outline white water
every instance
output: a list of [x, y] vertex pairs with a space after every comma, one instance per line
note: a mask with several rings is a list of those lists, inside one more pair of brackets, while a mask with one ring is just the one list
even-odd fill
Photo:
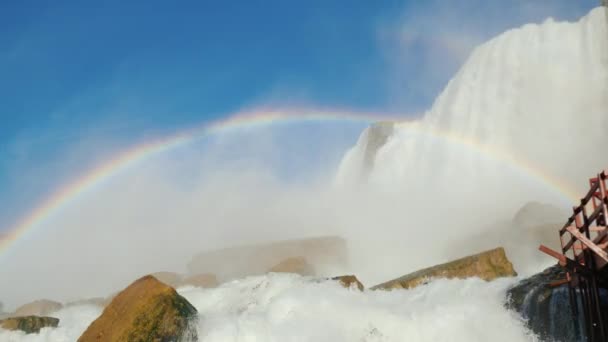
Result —
[[[503, 307], [504, 291], [513, 281], [505, 279], [488, 283], [478, 279], [460, 280], [438, 280], [426, 286], [408, 291], [373, 291], [361, 292], [356, 289], [344, 289], [334, 281], [314, 282], [310, 279], [288, 274], [270, 274], [227, 283], [215, 289], [185, 288], [179, 290], [199, 311], [199, 340], [209, 342], [314, 341], [343, 342], [412, 341], [492, 341], [501, 342], [534, 341], [533, 337], [527, 335], [522, 322], [514, 314]], [[12, 342], [23, 341], [75, 341], [101, 309], [92, 307], [71, 307], [54, 314], [62, 320], [58, 329], [44, 329], [39, 335], [26, 335], [16, 332], [0, 332], [0, 341]]]
[[[534, 197], [555, 203], [558, 196], [554, 185], [547, 185], [539, 178], [509, 159], [515, 159], [553, 177], [579, 191], [586, 186], [586, 179], [608, 165], [601, 153], [608, 142], [608, 37], [605, 9], [597, 8], [576, 23], [556, 22], [550, 19], [539, 25], [530, 24], [507, 32], [476, 48], [469, 59], [436, 100], [431, 109], [416, 123], [398, 125], [386, 143], [378, 152], [369, 175], [370, 181], [388, 188], [417, 193], [421, 188], [440, 191], [448, 203], [466, 203], [463, 207], [489, 202], [481, 196], [493, 195], [504, 206], [513, 208]], [[362, 156], [367, 140], [364, 134], [357, 145], [343, 161], [338, 178], [344, 184], [360, 179]], [[429, 136], [430, 131], [460, 137], [488, 148], [485, 153], [450, 140]]]

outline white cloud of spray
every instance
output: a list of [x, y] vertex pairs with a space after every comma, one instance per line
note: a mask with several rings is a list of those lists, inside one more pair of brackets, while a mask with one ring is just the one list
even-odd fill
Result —
[[[334, 132], [344, 129], [345, 123], [340, 123], [318, 136], [316, 143], [307, 139], [321, 129], [313, 125], [299, 134], [296, 126], [269, 127], [219, 136], [157, 155], [110, 178], [65, 207], [60, 213], [37, 228], [3, 259], [1, 292], [10, 306], [44, 297], [63, 301], [107, 295], [123, 287], [139, 275], [164, 270], [183, 272], [188, 261], [195, 253], [236, 245], [324, 235], [340, 235], [347, 239], [352, 256], [350, 268], [330, 270], [337, 273], [356, 273], [369, 285], [436, 263], [479, 250], [479, 245], [461, 245], [453, 250], [454, 242], [480, 232], [481, 224], [512, 216], [512, 207], [496, 211], [496, 216], [479, 220], [468, 211], [460, 212], [454, 201], [441, 202], [441, 197], [420, 197], [409, 192], [387, 191], [363, 187], [335, 187], [333, 178], [344, 148], [353, 142], [335, 140]], [[303, 174], [294, 180], [289, 165], [312, 156], [320, 162], [299, 171]], [[295, 153], [299, 149], [309, 147], [310, 156]], [[287, 138], [298, 142], [285, 148]]]

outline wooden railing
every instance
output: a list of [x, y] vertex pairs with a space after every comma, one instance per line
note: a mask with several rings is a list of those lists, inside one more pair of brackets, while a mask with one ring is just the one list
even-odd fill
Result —
[[577, 317], [579, 306], [582, 307], [584, 318], [587, 340], [591, 342], [607, 341], [608, 323], [608, 313], [604, 311], [600, 297], [600, 288], [608, 288], [608, 233], [607, 221], [608, 215], [607, 172], [604, 171], [589, 180], [590, 188], [585, 197], [582, 198], [579, 205], [573, 208], [573, 214], [559, 231], [561, 246], [561, 253], [542, 245], [538, 248], [543, 252], [557, 259], [560, 265], [566, 269], [566, 279], [555, 283], [555, 287], [568, 283], [573, 316]]

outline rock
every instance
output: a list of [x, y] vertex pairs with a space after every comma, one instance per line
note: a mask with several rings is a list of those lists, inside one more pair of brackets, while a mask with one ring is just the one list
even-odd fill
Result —
[[331, 279], [335, 281], [338, 281], [343, 287], [347, 288], [351, 288], [356, 287], [359, 291], [364, 291], [364, 285], [358, 280], [356, 276], [352, 275], [343, 275], [345, 276], [340, 276], [332, 278]]
[[[580, 314], [578, 320], [573, 317], [569, 299], [568, 286], [564, 285], [550, 288], [549, 284], [565, 279], [566, 275], [562, 267], [556, 265], [521, 281], [507, 291], [507, 307], [518, 312], [524, 318], [529, 329], [538, 335], [542, 341], [561, 341], [566, 342], [585, 341], [582, 314]], [[579, 307], [579, 312], [582, 312], [582, 307]], [[603, 298], [608, 294], [604, 293]]]
[[291, 257], [282, 261], [276, 265], [269, 269], [269, 272], [282, 273], [293, 273], [305, 276], [309, 276], [314, 275], [314, 270], [312, 266], [307, 262], [305, 258], [301, 257]]
[[174, 288], [162, 283], [152, 276], [148, 275], [137, 280], [118, 294], [104, 310], [100, 317], [93, 321], [80, 338], [78, 342], [101, 341], [156, 341], [160, 342], [171, 341], [197, 341], [196, 323], [197, 317], [197, 310], [184, 298], [177, 293]]
[[396, 279], [377, 285], [371, 288], [372, 290], [381, 289], [409, 289], [426, 283], [435, 278], [455, 278], [462, 279], [472, 277], [478, 277], [484, 280], [489, 281], [501, 277], [516, 276], [513, 266], [506, 256], [503, 248], [497, 248], [492, 250], [469, 256], [450, 262], [423, 269]]
[[184, 279], [181, 285], [184, 286], [192, 286], [204, 288], [213, 288], [219, 285], [217, 278], [214, 274], [199, 274], [197, 275], [191, 276]]
[[176, 287], [180, 286], [182, 282], [182, 276], [176, 273], [172, 272], [155, 272], [157, 273], [152, 273], [151, 275], [161, 282], [175, 288]]
[[366, 131], [366, 140], [363, 163], [364, 176], [368, 176], [370, 171], [373, 169], [375, 162], [376, 156], [381, 147], [385, 145], [389, 138], [393, 133], [395, 123], [386, 121], [384, 122], [377, 122], [372, 124]]
[[271, 268], [286, 259], [296, 256], [302, 257], [319, 272], [319, 267], [341, 267], [347, 264], [347, 254], [346, 241], [340, 237], [333, 236], [281, 241], [233, 247], [199, 254], [194, 257], [188, 265], [189, 274], [214, 273], [221, 282], [256, 275], [263, 275]]
[[29, 316], [25, 316], [21, 317], [14, 317], [5, 319], [0, 321], [0, 327], [4, 329], [14, 331], [19, 330], [25, 332], [26, 334], [39, 333], [42, 328], [49, 327], [56, 328], [59, 323], [59, 319], [51, 317]]
[[10, 315], [13, 317], [32, 316], [46, 316], [61, 309], [63, 306], [62, 304], [54, 301], [44, 299], [42, 300], [38, 300], [24, 305], [16, 309], [14, 313]]

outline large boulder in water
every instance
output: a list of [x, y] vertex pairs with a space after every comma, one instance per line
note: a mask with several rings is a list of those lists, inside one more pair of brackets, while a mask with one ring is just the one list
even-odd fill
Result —
[[26, 334], [39, 333], [42, 328], [50, 327], [54, 328], [58, 327], [59, 319], [51, 317], [29, 316], [22, 317], [14, 317], [5, 319], [0, 321], [0, 328], [8, 330], [16, 331], [17, 330], [25, 332]]
[[424, 269], [418, 271], [372, 287], [371, 290], [380, 289], [409, 289], [426, 283], [435, 278], [455, 278], [462, 279], [472, 277], [478, 277], [484, 280], [489, 281], [501, 277], [517, 276], [517, 275], [511, 263], [507, 258], [503, 248], [497, 248], [492, 250], [469, 256], [454, 261]]
[[[582, 319], [582, 309], [579, 305], [579, 319], [573, 317], [569, 296], [568, 285], [554, 286], [550, 285], [567, 278], [564, 269], [556, 265], [521, 281], [509, 290], [507, 294], [507, 307], [516, 311], [525, 319], [529, 329], [539, 336], [541, 340], [566, 342], [585, 341], [584, 334], [584, 327]], [[604, 300], [603, 304], [608, 309]], [[605, 300], [605, 292], [602, 296]]]
[[79, 339], [78, 342], [101, 341], [156, 341], [160, 342], [179, 341], [197, 341], [196, 327], [197, 311], [186, 299], [181, 296], [171, 287], [150, 276], [146, 276], [136, 281], [117, 295], [104, 310], [100, 317], [95, 319]]

